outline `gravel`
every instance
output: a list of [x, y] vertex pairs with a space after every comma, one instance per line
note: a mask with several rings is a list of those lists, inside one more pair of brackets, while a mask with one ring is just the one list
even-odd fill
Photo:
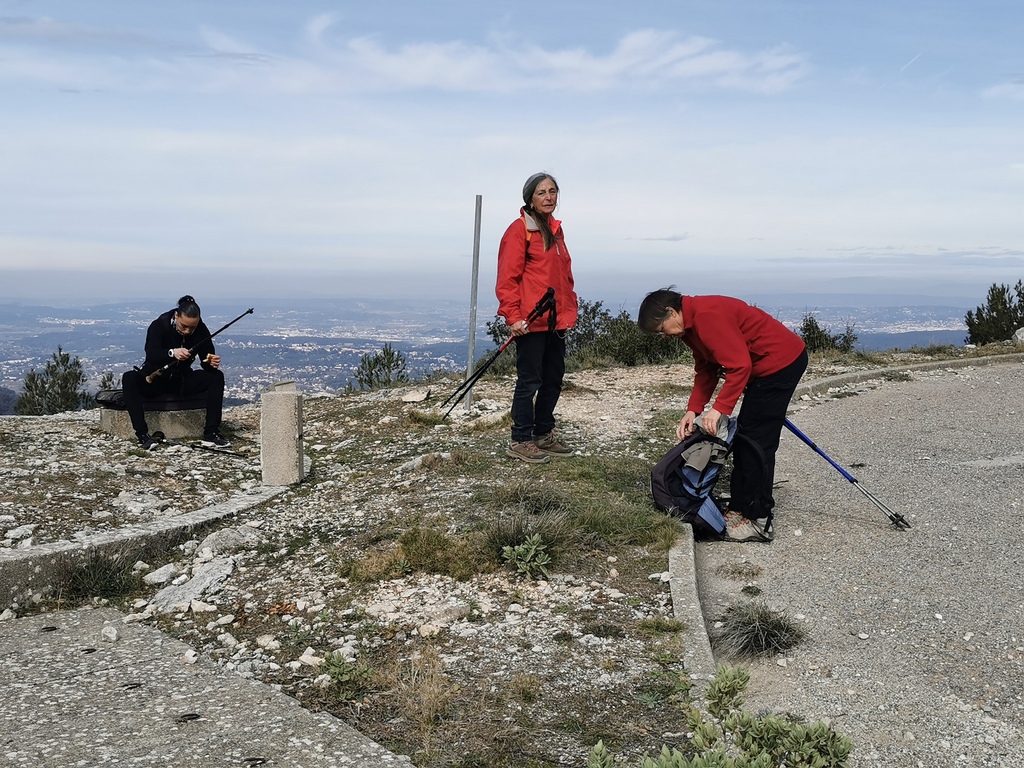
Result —
[[[546, 581], [524, 581], [504, 571], [460, 581], [422, 572], [360, 585], [345, 575], [347, 562], [386, 551], [404, 520], [456, 529], [498, 512], [477, 506], [482, 488], [536, 477], [536, 469], [503, 458], [510, 381], [487, 381], [478, 386], [470, 414], [460, 406], [442, 426], [411, 425], [405, 390], [306, 400], [305, 439], [314, 470], [309, 480], [224, 526], [220, 540], [198, 537], [138, 570], [161, 575], [128, 607], [132, 621], [145, 621], [176, 635], [230, 670], [279, 686], [310, 707], [331, 710], [391, 749], [427, 757], [502, 754], [514, 761], [578, 766], [596, 738], [614, 736], [631, 759], [679, 740], [683, 725], [660, 684], [681, 670], [664, 659], [679, 655], [678, 636], [638, 632], [639, 625], [672, 616], [664, 553], [585, 551]], [[788, 433], [779, 454], [777, 539], [773, 545], [697, 544], [698, 582], [712, 635], [716, 616], [737, 600], [760, 599], [799, 622], [809, 639], [785, 655], [752, 662], [748, 705], [828, 721], [855, 740], [854, 766], [1018, 766], [1024, 757], [1021, 736], [1024, 640], [1019, 556], [1011, 543], [1021, 509], [1024, 459], [1019, 399], [1024, 367], [1011, 363], [980, 368], [950, 367], [842, 384], [797, 402], [792, 421], [914, 526], [900, 533], [828, 464]], [[176, 448], [148, 454], [99, 431], [95, 413], [0, 418], [0, 546], [12, 549], [100, 532], [206, 507], [259, 483], [257, 406], [229, 409], [225, 427], [244, 459]], [[692, 376], [687, 365], [576, 372], [559, 407], [564, 435], [580, 454], [655, 461], [665, 451], [670, 414], [682, 408]], [[346, 700], [321, 667], [332, 659], [389, 673], [392, 689]], [[213, 590], [172, 606], [158, 596], [198, 575], [217, 573]], [[494, 467], [483, 479], [451, 469], [459, 455]], [[813, 380], [862, 369], [816, 361], [806, 378]], [[6, 608], [12, 616], [50, 605], [38, 594]], [[456, 384], [434, 384], [433, 403]], [[442, 682], [425, 688], [431, 673]]]

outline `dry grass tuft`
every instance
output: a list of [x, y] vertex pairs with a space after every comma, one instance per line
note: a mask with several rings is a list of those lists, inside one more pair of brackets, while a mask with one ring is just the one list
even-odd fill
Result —
[[772, 610], [763, 602], [743, 601], [727, 608], [721, 620], [721, 625], [712, 639], [716, 650], [734, 659], [750, 659], [773, 655], [793, 648], [803, 640], [805, 632], [784, 614]]

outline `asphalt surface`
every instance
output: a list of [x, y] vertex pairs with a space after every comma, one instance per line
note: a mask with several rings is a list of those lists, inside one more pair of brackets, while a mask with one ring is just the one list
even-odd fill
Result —
[[[682, 543], [670, 555], [674, 607], [693, 629], [687, 662], [698, 682], [726, 659], [714, 655], [703, 625], [713, 637], [717, 615], [737, 600], [757, 599], [799, 623], [807, 637], [797, 648], [752, 663], [748, 708], [790, 712], [808, 719], [825, 719], [855, 741], [852, 766], [1024, 766], [1024, 600], [1018, 530], [1024, 502], [1024, 365], [1018, 360], [982, 367], [942, 367], [914, 372], [911, 380], [868, 383], [854, 396], [810, 404], [798, 400], [792, 421], [864, 485], [911, 522], [912, 530], [899, 531], [832, 467], [792, 435], [785, 434], [778, 461], [777, 534], [774, 544]], [[123, 622], [119, 612], [104, 608], [57, 612], [0, 622], [0, 765], [55, 767], [115, 764], [193, 766], [385, 766], [410, 764], [328, 715], [311, 713], [283, 693], [225, 670], [153, 628]]]
[[776, 538], [774, 544], [697, 543], [697, 580], [710, 636], [727, 605], [755, 599], [793, 620], [807, 635], [802, 645], [748, 665], [753, 675], [746, 702], [752, 711], [769, 709], [827, 721], [855, 742], [852, 766], [996, 766], [1014, 768], [1024, 765], [1024, 582], [1019, 531], [1024, 499], [1024, 365], [1019, 362], [913, 371], [911, 381], [884, 381], [863, 385], [855, 395], [795, 410], [790, 419], [823, 450], [894, 511], [904, 515], [913, 528], [900, 532], [843, 476], [792, 434], [785, 432], [778, 457]]

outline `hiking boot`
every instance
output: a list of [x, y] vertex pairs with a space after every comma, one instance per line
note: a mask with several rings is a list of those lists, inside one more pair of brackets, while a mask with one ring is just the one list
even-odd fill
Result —
[[755, 526], [760, 532], [766, 541], [770, 542], [774, 540], [775, 535], [772, 516], [758, 519], [753, 522]]
[[207, 433], [200, 442], [200, 444], [207, 447], [224, 448], [230, 447], [232, 443], [217, 433]]
[[538, 450], [545, 454], [553, 456], [567, 456], [572, 454], [573, 450], [559, 442], [555, 437], [553, 431], [545, 435], [535, 437], [533, 442]]
[[150, 434], [146, 433], [137, 436], [141, 449], [147, 451], [155, 451], [159, 444]]
[[506, 452], [508, 456], [516, 458], [528, 463], [535, 464], [550, 463], [550, 457], [538, 449], [537, 445], [532, 441], [512, 442]]
[[726, 522], [726, 528], [723, 540], [742, 543], [747, 542], [768, 542], [772, 540], [756, 522], [735, 511], [729, 510], [724, 515]]

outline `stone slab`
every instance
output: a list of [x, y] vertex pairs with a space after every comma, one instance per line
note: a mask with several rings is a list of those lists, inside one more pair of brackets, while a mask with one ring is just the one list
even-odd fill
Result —
[[412, 766], [408, 757], [393, 754], [336, 718], [304, 709], [297, 701], [270, 686], [243, 677], [197, 654], [187, 645], [148, 626], [125, 623], [125, 615], [109, 607], [56, 612], [0, 622], [0, 762], [5, 765], [50, 768], [120, 764], [184, 768], [218, 766], [288, 766], [292, 768], [350, 766]]
[[[202, 436], [205, 424], [206, 411], [202, 409], [195, 410], [159, 411], [146, 411], [145, 416], [150, 433], [161, 431], [168, 439], [181, 439]], [[100, 414], [100, 427], [103, 431], [128, 440], [135, 440], [135, 434], [127, 411], [103, 408]]]

